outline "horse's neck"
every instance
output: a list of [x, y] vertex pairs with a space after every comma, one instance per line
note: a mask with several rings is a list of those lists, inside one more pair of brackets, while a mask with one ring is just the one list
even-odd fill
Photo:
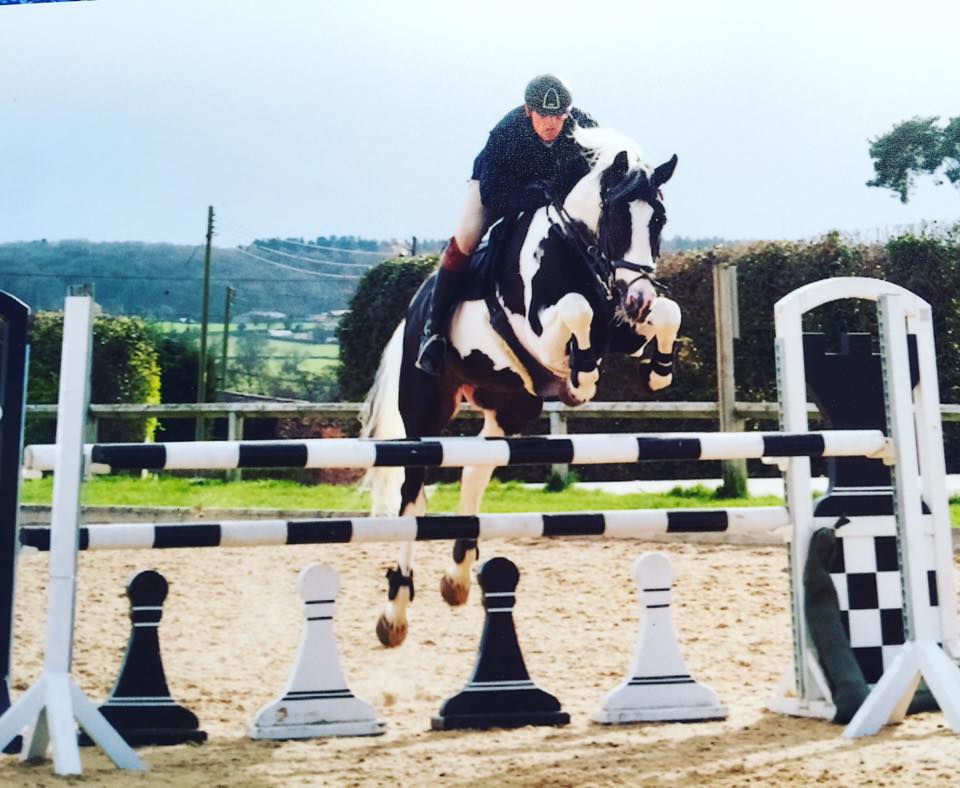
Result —
[[577, 182], [564, 201], [563, 208], [570, 217], [581, 222], [595, 235], [599, 226], [602, 209], [599, 184], [600, 174], [595, 171], [591, 171]]

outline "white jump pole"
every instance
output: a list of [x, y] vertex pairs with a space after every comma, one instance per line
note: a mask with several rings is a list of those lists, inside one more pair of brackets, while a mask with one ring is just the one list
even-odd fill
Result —
[[83, 436], [88, 406], [94, 301], [84, 288], [84, 295], [68, 295], [65, 302], [56, 437], [57, 451], [53, 492], [47, 623], [44, 669], [42, 675], [0, 718], [0, 749], [27, 728], [21, 755], [23, 760], [45, 756], [48, 744], [52, 746], [55, 772], [60, 775], [82, 774], [76, 723], [78, 721], [90, 738], [100, 745], [118, 767], [145, 770], [143, 762], [112, 727], [71, 677], [78, 532], [80, 516], [79, 492], [83, 473]]

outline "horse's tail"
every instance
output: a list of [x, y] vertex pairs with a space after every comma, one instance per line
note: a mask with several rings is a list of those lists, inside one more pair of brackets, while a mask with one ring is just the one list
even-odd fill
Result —
[[[384, 350], [373, 384], [367, 394], [359, 417], [361, 424], [361, 437], [380, 439], [390, 439], [407, 437], [399, 408], [399, 386], [403, 349], [405, 321], [401, 321]], [[404, 467], [375, 467], [369, 469], [363, 479], [361, 486], [369, 490], [371, 495], [371, 515], [398, 515], [400, 506]]]

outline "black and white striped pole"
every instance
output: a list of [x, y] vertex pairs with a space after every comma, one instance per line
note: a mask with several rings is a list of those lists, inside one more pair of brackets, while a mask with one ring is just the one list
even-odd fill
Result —
[[[659, 539], [670, 535], [709, 534], [761, 538], [772, 543], [780, 542], [789, 530], [791, 520], [785, 507], [737, 507], [725, 509], [631, 510], [559, 513], [502, 513], [474, 515], [431, 515], [420, 517], [367, 517], [302, 520], [262, 520], [180, 523], [129, 523], [95, 524], [80, 527], [78, 550], [160, 549], [383, 542], [407, 542], [464, 539], [593, 537], [609, 539]], [[28, 526], [21, 528], [20, 541], [25, 548], [49, 550], [51, 530], [46, 526]]]
[[[881, 456], [888, 449], [881, 430], [836, 430], [792, 433], [728, 433], [584, 434], [561, 437], [482, 438], [468, 437], [386, 440], [364, 439], [318, 439], [279, 441], [231, 441], [142, 444], [88, 444], [83, 449], [92, 471], [105, 473], [114, 470], [226, 470], [238, 468], [328, 468], [508, 466], [527, 464], [595, 464], [671, 460], [704, 460], [806, 457]], [[24, 468], [33, 471], [53, 471], [57, 445], [29, 445], [24, 452]]]

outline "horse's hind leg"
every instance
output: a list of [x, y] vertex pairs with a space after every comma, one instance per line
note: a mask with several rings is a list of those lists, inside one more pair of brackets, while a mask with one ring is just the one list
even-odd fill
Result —
[[[389, 568], [387, 572], [388, 585], [388, 600], [382, 613], [377, 621], [376, 630], [378, 638], [384, 646], [395, 647], [402, 644], [407, 634], [408, 628], [407, 607], [414, 597], [413, 560], [414, 542], [402, 542], [397, 568]], [[426, 511], [426, 499], [423, 486], [426, 471], [421, 467], [407, 467], [401, 493], [400, 516], [422, 516]]]
[[[454, 607], [466, 603], [469, 594], [471, 569], [478, 556], [477, 539], [461, 539], [455, 541], [453, 548], [453, 563], [447, 570], [441, 581], [441, 593], [446, 602]], [[465, 466], [462, 471], [459, 511], [461, 515], [478, 515], [483, 494], [488, 485], [496, 466]], [[478, 436], [483, 437], [502, 437], [506, 433], [498, 423], [495, 411], [485, 410], [483, 427]]]

